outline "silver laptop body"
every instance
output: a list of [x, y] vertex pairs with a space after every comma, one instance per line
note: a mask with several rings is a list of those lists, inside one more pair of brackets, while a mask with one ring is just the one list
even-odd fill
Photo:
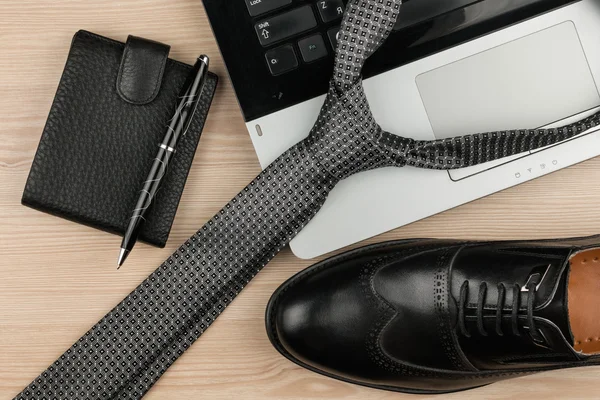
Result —
[[[473, 133], [505, 129], [557, 126], [592, 113], [600, 106], [600, 97], [596, 83], [600, 78], [600, 0], [583, 0], [365, 80], [364, 85], [375, 117], [384, 130], [415, 139], [433, 139]], [[319, 213], [290, 244], [294, 254], [307, 260], [507, 188], [580, 162], [600, 154], [600, 132], [593, 130], [562, 144], [479, 166], [449, 172], [402, 168], [390, 168], [366, 172], [348, 178], [335, 188]], [[247, 127], [263, 169], [288, 148], [307, 136], [325, 98], [321, 96], [249, 122]]]

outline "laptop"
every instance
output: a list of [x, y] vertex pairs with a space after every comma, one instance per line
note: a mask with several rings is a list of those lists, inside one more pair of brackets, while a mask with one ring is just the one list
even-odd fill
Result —
[[[558, 126], [584, 117], [600, 109], [600, 97], [597, 82], [600, 78], [600, 0], [408, 0], [401, 7], [398, 21], [388, 40], [367, 62], [364, 69], [364, 85], [374, 116], [384, 130], [414, 139], [429, 140], [496, 130]], [[332, 71], [336, 36], [346, 2], [341, 0], [203, 0], [206, 10], [232, 82], [252, 141], [262, 167], [266, 167], [284, 151], [307, 136], [323, 103]], [[343, 181], [332, 191], [320, 212], [290, 244], [294, 254], [307, 260], [599, 155], [600, 151], [600, 131], [590, 130], [566, 142], [482, 165], [451, 171], [437, 171], [412, 168], [388, 168], [360, 173]]]

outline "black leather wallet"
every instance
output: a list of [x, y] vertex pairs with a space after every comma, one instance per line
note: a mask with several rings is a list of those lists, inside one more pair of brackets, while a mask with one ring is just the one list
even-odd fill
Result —
[[[113, 233], [123, 234], [160, 142], [164, 136], [168, 121], [173, 116], [179, 93], [192, 67], [168, 58], [169, 47], [160, 43], [130, 36], [126, 44], [84, 31], [79, 31], [74, 37], [66, 65], [24, 189], [22, 204], [65, 218]], [[217, 84], [217, 76], [210, 73], [202, 94], [202, 98], [188, 133], [181, 140], [162, 185], [148, 214], [139, 239], [155, 246], [163, 247], [167, 240]]]

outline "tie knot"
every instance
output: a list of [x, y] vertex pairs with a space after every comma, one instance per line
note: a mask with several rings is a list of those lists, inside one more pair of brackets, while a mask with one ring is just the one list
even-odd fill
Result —
[[[355, 173], [386, 166], [401, 166], [405, 164], [403, 154], [396, 150], [405, 147], [397, 143], [392, 147], [381, 139], [386, 136], [375, 120], [371, 112], [361, 81], [360, 80], [345, 90], [340, 96], [333, 86], [330, 89], [327, 98], [309, 138], [312, 142], [310, 146], [314, 151], [314, 156], [321, 166], [327, 169], [330, 174], [339, 181]], [[411, 140], [395, 136], [399, 140]]]

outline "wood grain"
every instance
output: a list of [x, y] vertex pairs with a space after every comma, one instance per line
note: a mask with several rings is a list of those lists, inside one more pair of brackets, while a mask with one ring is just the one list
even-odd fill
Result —
[[[0, 399], [11, 399], [130, 291], [260, 171], [234, 95], [200, 0], [93, 0], [0, 0]], [[203, 51], [212, 57], [212, 69], [222, 77], [167, 247], [161, 250], [140, 244], [122, 271], [115, 272], [116, 253], [120, 240], [116, 237], [20, 206], [20, 197], [74, 33], [83, 28], [123, 41], [129, 33], [172, 44], [172, 57], [189, 63]], [[170, 400], [199, 398], [212, 399], [407, 399], [416, 397], [364, 388], [329, 379], [299, 368], [282, 357], [268, 344], [262, 315], [270, 295], [286, 278], [315, 262], [298, 260], [287, 249], [268, 265], [196, 344], [174, 364], [145, 398]], [[595, 179], [600, 171], [600, 159], [595, 159], [374, 238], [367, 242], [414, 237], [493, 239], [559, 237], [598, 233], [600, 188]], [[446, 397], [452, 399], [526, 399], [600, 398], [599, 367], [533, 375]]]

